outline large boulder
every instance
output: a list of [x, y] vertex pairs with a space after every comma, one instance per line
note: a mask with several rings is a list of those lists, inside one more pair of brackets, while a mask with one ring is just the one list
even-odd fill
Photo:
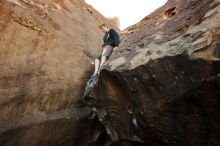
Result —
[[[130, 27], [123, 32], [122, 41], [120, 45], [105, 64], [101, 72], [98, 83], [96, 78], [92, 79], [89, 85], [92, 84], [91, 88], [84, 98], [86, 103], [94, 112], [91, 121], [96, 122], [97, 127], [91, 126], [94, 130], [89, 137], [84, 137], [83, 140], [92, 145], [107, 146], [137, 146], [141, 145], [160, 146], [216, 146], [220, 145], [220, 120], [219, 116], [220, 112], [220, 33], [220, 0], [206, 0], [202, 1], [196, 0], [169, 0], [165, 5], [150, 15], [146, 17], [140, 22]], [[85, 134], [89, 133], [85, 130]]]

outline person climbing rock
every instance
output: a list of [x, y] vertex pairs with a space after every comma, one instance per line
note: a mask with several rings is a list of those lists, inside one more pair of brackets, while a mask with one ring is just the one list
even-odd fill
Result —
[[101, 52], [96, 55], [95, 62], [95, 70], [93, 75], [91, 76], [94, 76], [98, 74], [100, 70], [100, 69], [104, 63], [110, 56], [113, 50], [115, 50], [119, 44], [119, 36], [117, 32], [112, 28], [110, 28], [105, 24], [104, 23], [99, 26], [99, 27], [105, 34], [103, 38], [103, 43], [102, 47]]
[[99, 75], [100, 69], [104, 63], [110, 56], [113, 50], [115, 50], [119, 44], [119, 36], [117, 32], [112, 28], [111, 29], [104, 23], [99, 26], [100, 30], [104, 32], [105, 34], [103, 38], [103, 42], [101, 52], [96, 55], [95, 62], [95, 70], [93, 74], [88, 81], [87, 81], [85, 90], [84, 94], [82, 98], [82, 101], [88, 105], [88, 106], [92, 106], [97, 105], [96, 100], [89, 96], [89, 94], [94, 87], [98, 84], [99, 78], [98, 73]]

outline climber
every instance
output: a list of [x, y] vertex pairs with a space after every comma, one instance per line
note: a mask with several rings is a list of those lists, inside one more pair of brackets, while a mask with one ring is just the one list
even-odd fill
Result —
[[113, 50], [115, 50], [119, 44], [119, 36], [117, 32], [112, 28], [110, 29], [107, 25], [103, 23], [99, 27], [105, 34], [103, 38], [103, 43], [102, 48], [100, 53], [96, 55], [95, 62], [95, 70], [93, 75], [91, 76], [94, 76], [98, 74], [99, 74], [100, 70], [100, 69], [105, 61], [109, 58]]

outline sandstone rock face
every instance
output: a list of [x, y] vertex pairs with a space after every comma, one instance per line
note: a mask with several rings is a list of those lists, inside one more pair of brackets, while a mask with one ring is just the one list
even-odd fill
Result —
[[130, 27], [122, 33], [122, 41], [117, 51], [115, 51], [106, 63], [99, 77], [93, 78], [86, 89], [87, 93], [84, 99], [85, 104], [80, 104], [80, 98], [83, 94], [85, 83], [93, 65], [91, 64], [92, 58], [98, 50], [101, 44], [102, 35], [97, 28], [100, 22], [107, 21], [91, 7], [87, 5], [82, 1], [74, 0], [33, 1], [29, 0], [0, 0], [0, 29], [1, 33], [0, 42], [0, 65], [1, 69], [0, 76], [0, 146], [54, 146], [58, 145], [63, 146], [143, 146], [147, 145], [154, 146], [216, 146], [220, 145], [219, 139], [220, 135], [219, 101], [220, 93], [220, 55], [219, 51], [220, 37], [219, 0], [208, 0], [204, 1], [194, 0], [170, 0], [162, 7], [136, 24]]
[[74, 138], [77, 124], [81, 122], [80, 119], [86, 115], [87, 110], [82, 111], [81, 108], [77, 108], [78, 102], [83, 94], [85, 83], [89, 74], [93, 68], [92, 62], [95, 55], [101, 46], [103, 33], [97, 29], [101, 22], [109, 21], [90, 6], [79, 0], [51, 0], [47, 1], [41, 0], [0, 0], [0, 90], [0, 146], [42, 146], [65, 145], [72, 145]]
[[91, 122], [98, 123], [95, 125], [91, 125], [92, 132], [84, 131], [85, 135], [91, 135], [88, 137], [84, 137], [81, 141], [81, 145], [116, 146], [143, 146], [147, 145], [154, 146], [216, 146], [220, 145], [220, 120], [219, 116], [220, 112], [220, 58], [219, 54], [220, 44], [220, 0], [208, 0], [204, 1], [194, 0], [169, 0], [164, 6], [145, 18], [140, 22], [130, 27], [122, 33], [123, 40], [118, 48], [105, 64], [99, 78], [95, 78], [88, 84], [90, 88], [84, 99], [86, 104], [93, 109], [95, 115], [91, 116]]

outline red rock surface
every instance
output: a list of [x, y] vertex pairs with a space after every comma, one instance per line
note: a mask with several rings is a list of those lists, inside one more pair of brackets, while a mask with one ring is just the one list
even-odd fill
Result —
[[90, 6], [86, 5], [83, 1], [73, 0], [36, 1], [24, 0], [0, 0], [0, 29], [1, 33], [0, 42], [0, 65], [1, 69], [0, 76], [0, 146], [57, 146], [161, 146], [216, 146], [220, 145], [219, 139], [220, 135], [219, 102], [220, 92], [220, 55], [219, 51], [220, 37], [219, 0], [170, 0], [162, 7], [136, 24], [122, 32], [122, 42], [106, 63], [100, 75], [99, 81], [95, 78], [85, 91], [90, 91], [85, 97], [85, 104], [81, 104], [80, 98], [83, 94], [83, 90], [86, 81], [93, 68], [91, 62], [101, 43], [102, 34], [97, 28], [101, 21], [107, 21]]
[[82, 110], [76, 108], [76, 104], [81, 98], [88, 75], [92, 73], [93, 67], [92, 62], [95, 55], [101, 46], [103, 33], [98, 28], [101, 22], [109, 21], [90, 6], [79, 0], [53, 0], [49, 1], [39, 0], [0, 0], [0, 89], [0, 146], [50, 146], [68, 143], [73, 136], [75, 128], [81, 117], [85, 115]]

